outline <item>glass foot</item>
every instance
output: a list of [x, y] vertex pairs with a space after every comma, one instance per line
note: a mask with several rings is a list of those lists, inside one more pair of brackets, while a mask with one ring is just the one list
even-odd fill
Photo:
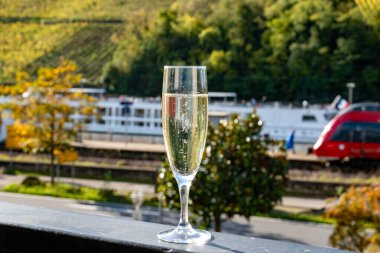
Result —
[[191, 229], [184, 229], [174, 228], [176, 229], [172, 229], [164, 231], [163, 231], [157, 234], [157, 237], [161, 240], [168, 242], [175, 243], [187, 244], [194, 243], [198, 244], [205, 243], [211, 239], [211, 234], [208, 232], [203, 230], [195, 229], [189, 228]]

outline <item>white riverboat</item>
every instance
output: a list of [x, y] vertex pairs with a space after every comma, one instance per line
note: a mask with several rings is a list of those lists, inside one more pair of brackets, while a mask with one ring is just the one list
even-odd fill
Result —
[[[295, 142], [300, 143], [315, 143], [324, 127], [336, 112], [336, 110], [328, 106], [312, 105], [305, 105], [298, 108], [290, 105], [286, 105], [278, 103], [264, 103], [260, 104], [244, 103], [238, 103], [236, 93], [216, 92], [209, 92], [209, 110], [210, 120], [214, 123], [235, 113], [239, 114], [243, 119], [256, 110], [258, 114], [263, 122], [263, 128], [262, 135], [267, 134], [271, 138], [280, 140], [285, 139], [294, 129], [295, 133]], [[121, 96], [117, 98], [113, 97], [107, 97], [104, 89], [83, 88], [83, 89], [76, 88], [71, 91], [76, 92], [80, 91], [94, 96], [98, 98], [97, 105], [97, 115], [85, 120], [85, 124], [84, 131], [91, 133], [118, 134], [156, 136], [162, 136], [161, 115], [161, 100], [159, 97], [155, 98], [138, 98]], [[13, 123], [10, 119], [3, 118], [0, 135], [1, 142], [6, 139], [6, 126]], [[83, 120], [80, 115], [72, 115], [75, 120]], [[7, 98], [0, 97], [0, 103], [6, 102]]]

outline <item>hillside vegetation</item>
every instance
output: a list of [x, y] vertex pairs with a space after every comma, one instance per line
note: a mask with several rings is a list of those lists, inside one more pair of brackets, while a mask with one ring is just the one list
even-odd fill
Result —
[[64, 1], [42, 0], [0, 0], [0, 82], [14, 82], [17, 71], [24, 70], [34, 73], [42, 65], [55, 65], [62, 56], [77, 63], [80, 71], [89, 83], [105, 84], [109, 92], [143, 96], [155, 96], [161, 93], [162, 66], [170, 64], [207, 65], [210, 91], [235, 91], [243, 99], [255, 98], [260, 101], [264, 96], [267, 100], [329, 102], [338, 94], [347, 95], [346, 83], [354, 81], [357, 85], [354, 96], [354, 101], [377, 100], [380, 90], [380, 0], [195, 0], [191, 1], [127, 0], [70, 0]]
[[[144, 35], [133, 40], [130, 38], [118, 60], [113, 62], [107, 73], [105, 80], [109, 88], [135, 95], [155, 95], [160, 93], [160, 83], [163, 64], [184, 64], [193, 65], [202, 64], [208, 67], [209, 91], [237, 91], [240, 98], [261, 100], [264, 96], [268, 100], [293, 101], [330, 102], [338, 94], [347, 96], [346, 83], [351, 82], [356, 83], [354, 101], [379, 100], [380, 84], [380, 0], [240, 0], [206, 1], [177, 1], [161, 15]], [[135, 84], [143, 84], [136, 88]]]
[[104, 66], [111, 61], [120, 39], [127, 37], [126, 30], [131, 19], [148, 19], [156, 15], [162, 8], [166, 7], [165, 1], [133, 0], [68, 0], [64, 1], [44, 0], [22, 0], [18, 1], [8, 0], [0, 0], [0, 82], [14, 82], [17, 71], [25, 70], [34, 73], [39, 67], [57, 65], [60, 56], [78, 63], [79, 70], [90, 83], [100, 83], [100, 78]]

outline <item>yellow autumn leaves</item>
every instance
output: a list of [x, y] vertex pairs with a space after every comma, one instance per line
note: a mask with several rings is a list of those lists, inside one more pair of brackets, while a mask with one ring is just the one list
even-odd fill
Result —
[[328, 216], [336, 219], [335, 227], [330, 239], [333, 246], [357, 252], [380, 252], [380, 185], [376, 185], [369, 187], [351, 187], [346, 193], [341, 196], [337, 205], [330, 209], [327, 213]]
[[[76, 73], [77, 67], [73, 62], [62, 60], [58, 67], [44, 67], [39, 69], [36, 77], [32, 77], [26, 73], [20, 72], [17, 76], [17, 83], [13, 85], [0, 85], [0, 96], [6, 97], [6, 102], [2, 104], [0, 108], [4, 111], [3, 115], [9, 114], [13, 120], [13, 125], [8, 127], [8, 131], [7, 148], [21, 148], [28, 152], [40, 152], [47, 153], [54, 157], [58, 158], [58, 162], [71, 161], [78, 157], [71, 146], [71, 144], [78, 132], [82, 130], [83, 126], [83, 119], [95, 115], [94, 98], [80, 92], [72, 93], [71, 88], [80, 83], [81, 75]], [[79, 117], [73, 118], [74, 113]]]

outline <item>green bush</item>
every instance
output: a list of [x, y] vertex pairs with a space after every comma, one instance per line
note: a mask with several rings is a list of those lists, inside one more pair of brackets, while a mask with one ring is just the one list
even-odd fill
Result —
[[34, 176], [29, 176], [27, 177], [23, 180], [21, 184], [24, 186], [30, 187], [35, 186], [42, 186], [43, 184], [43, 183], [38, 177]]

